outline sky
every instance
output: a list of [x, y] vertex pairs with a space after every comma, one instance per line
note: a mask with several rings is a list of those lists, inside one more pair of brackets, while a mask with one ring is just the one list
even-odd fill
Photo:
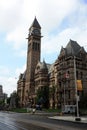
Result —
[[8, 97], [15, 90], [17, 90], [17, 83], [20, 73], [24, 72], [26, 68], [27, 56], [27, 37], [29, 32], [29, 28], [31, 25], [35, 17], [35, 15], [37, 19], [42, 28], [41, 30], [43, 38], [42, 37], [41, 46], [41, 61], [45, 60], [46, 63], [50, 63], [50, 64], [54, 63], [58, 56], [60, 52], [61, 46], [66, 47], [66, 46], [70, 39], [71, 39], [78, 42], [76, 43], [79, 43], [79, 45], [84, 47], [87, 52], [87, 0], [0, 0], [0, 83], [3, 87], [3, 92], [8, 94]]

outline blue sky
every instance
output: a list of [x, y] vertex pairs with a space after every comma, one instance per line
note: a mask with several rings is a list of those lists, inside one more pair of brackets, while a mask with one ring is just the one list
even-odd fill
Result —
[[27, 41], [26, 39], [28, 35], [28, 30], [32, 23], [36, 15], [38, 21], [40, 24], [42, 28], [42, 33], [43, 39], [42, 37], [41, 56], [41, 62], [44, 58], [47, 63], [54, 63], [57, 58], [59, 54], [62, 45], [65, 48], [70, 39], [77, 41], [80, 45], [84, 47], [87, 52], [87, 0], [35, 0], [1, 0], [0, 3], [0, 84], [3, 85], [3, 91], [8, 94], [8, 96], [15, 90], [17, 89], [17, 81], [20, 73], [23, 73], [26, 68], [27, 52]]

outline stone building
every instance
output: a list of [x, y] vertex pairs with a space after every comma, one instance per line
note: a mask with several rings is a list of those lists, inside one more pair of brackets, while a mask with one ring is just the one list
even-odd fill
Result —
[[81, 81], [82, 87], [82, 88], [80, 91], [78, 88], [78, 95], [80, 96], [86, 94], [87, 94], [87, 53], [84, 49], [84, 48], [79, 45], [76, 41], [70, 40], [66, 47], [64, 48], [62, 47], [59, 55], [55, 62], [52, 64], [47, 64], [43, 59], [43, 62], [40, 61], [41, 49], [41, 27], [36, 18], [35, 18], [30, 28], [29, 29], [28, 40], [27, 59], [27, 66], [25, 72], [22, 74], [20, 74], [19, 79], [17, 85], [17, 91], [20, 98], [20, 105], [22, 105], [27, 106], [31, 101], [33, 105], [34, 104], [36, 103], [35, 101], [37, 90], [42, 87], [47, 86], [49, 87], [49, 98], [50, 108], [57, 108], [63, 106], [61, 105], [70, 104], [76, 104], [76, 100], [75, 91], [76, 91], [75, 84], [75, 68], [76, 70], [76, 79], [80, 81]]
[[87, 53], [84, 49], [84, 48], [79, 45], [76, 41], [70, 40], [66, 47], [64, 48], [62, 47], [59, 55], [58, 58], [55, 63], [55, 66], [57, 70], [57, 76], [58, 84], [57, 82], [58, 90], [58, 105], [63, 105], [63, 104], [65, 105], [76, 104], [76, 98], [75, 94], [76, 90], [75, 85], [75, 69], [76, 71], [76, 80], [82, 81], [81, 82], [82, 86], [81, 91], [79, 87], [77, 90], [79, 92], [77, 92], [80, 97], [82, 96], [80, 95], [86, 95], [87, 93]]
[[26, 76], [25, 78], [26, 72], [26, 71], [22, 74], [20, 74], [18, 82], [17, 91], [18, 95], [20, 99], [20, 103], [19, 101], [21, 107], [22, 105], [23, 107], [24, 101], [25, 97], [26, 98], [24, 94], [25, 90], [25, 80]]
[[35, 93], [37, 93], [37, 91], [40, 87], [41, 88], [45, 86], [49, 86], [49, 79], [48, 74], [49, 66], [51, 65], [46, 64], [44, 60], [41, 64], [41, 62], [38, 62], [38, 63], [35, 70]]

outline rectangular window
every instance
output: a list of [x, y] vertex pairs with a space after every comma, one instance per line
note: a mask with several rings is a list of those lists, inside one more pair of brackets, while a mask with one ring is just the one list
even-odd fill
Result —
[[78, 71], [76, 71], [76, 77], [78, 80]]
[[38, 42], [37, 46], [39, 52], [40, 49], [40, 44]]

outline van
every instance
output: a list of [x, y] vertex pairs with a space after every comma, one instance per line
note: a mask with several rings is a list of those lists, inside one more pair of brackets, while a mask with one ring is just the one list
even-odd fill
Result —
[[62, 108], [62, 113], [75, 113], [76, 107], [76, 105], [64, 105], [66, 106]]

